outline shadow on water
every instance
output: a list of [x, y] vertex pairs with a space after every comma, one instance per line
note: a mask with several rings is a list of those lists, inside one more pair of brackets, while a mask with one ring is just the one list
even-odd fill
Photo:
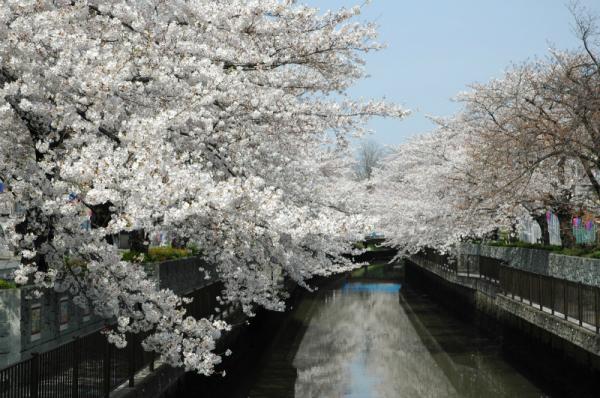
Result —
[[206, 378], [189, 375], [174, 396], [180, 397], [271, 398], [300, 397], [349, 398], [390, 397], [532, 397], [561, 396], [557, 392], [507, 359], [503, 352], [500, 339], [493, 339], [483, 334], [472, 324], [454, 317], [423, 293], [400, 280], [337, 279], [323, 286], [318, 292], [296, 295], [292, 303], [293, 309], [285, 314], [261, 312], [234, 345], [234, 355], [225, 365], [228, 376]]

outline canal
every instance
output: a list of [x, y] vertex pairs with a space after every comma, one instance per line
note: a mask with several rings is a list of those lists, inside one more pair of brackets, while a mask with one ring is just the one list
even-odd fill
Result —
[[[370, 279], [363, 276], [359, 278], [342, 278], [323, 284], [317, 292], [300, 296], [289, 313], [260, 316], [236, 348], [239, 356], [226, 365], [232, 370], [226, 377], [211, 378], [211, 382], [188, 380], [176, 396], [186, 397], [317, 398], [460, 397], [548, 397], [563, 396], [568, 389], [557, 389], [506, 353], [500, 338], [483, 332], [472, 323], [458, 318], [421, 290], [402, 279], [389, 277]], [[583, 391], [570, 391], [578, 396], [589, 396]]]

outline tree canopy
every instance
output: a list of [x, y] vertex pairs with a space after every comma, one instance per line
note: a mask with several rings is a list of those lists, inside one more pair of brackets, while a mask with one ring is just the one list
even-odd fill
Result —
[[[79, 306], [90, 307], [99, 315], [119, 322], [108, 338], [122, 347], [125, 332], [150, 332], [144, 343], [147, 349], [159, 352], [169, 363], [209, 375], [220, 358], [213, 352], [215, 340], [228, 325], [223, 320], [193, 319], [186, 316], [181, 299], [168, 290], [159, 291], [140, 266], [122, 260], [110, 237], [122, 231], [166, 231], [197, 244], [207, 260], [215, 264], [225, 287], [222, 299], [251, 313], [254, 305], [283, 309], [282, 280], [287, 277], [301, 284], [314, 275], [326, 275], [352, 266], [343, 254], [363, 231], [364, 218], [358, 211], [344, 181], [351, 179], [351, 172], [339, 167], [346, 153], [348, 134], [362, 130], [363, 123], [372, 116], [404, 117], [404, 109], [379, 101], [355, 102], [343, 94], [352, 83], [364, 76], [361, 54], [379, 48], [374, 25], [352, 22], [360, 7], [325, 13], [287, 1], [152, 1], [11, 1], [0, 4], [0, 175], [10, 195], [26, 209], [24, 218], [15, 218], [8, 241], [23, 260], [15, 281], [68, 292]], [[83, 209], [93, 211], [91, 231], [80, 230]], [[329, 93], [342, 93], [341, 100], [332, 100]]]

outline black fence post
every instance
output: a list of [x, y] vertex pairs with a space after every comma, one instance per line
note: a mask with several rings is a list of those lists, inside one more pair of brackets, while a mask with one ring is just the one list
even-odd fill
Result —
[[498, 291], [503, 294], [504, 294], [504, 275], [503, 268], [500, 266], [498, 266], [498, 283], [499, 287]]
[[583, 310], [582, 305], [581, 282], [577, 282], [577, 301], [578, 311], [579, 325], [582, 326], [583, 320]]
[[486, 275], [485, 262], [482, 257], [479, 262], [479, 269], [480, 279], [484, 279], [485, 281]]
[[528, 273], [527, 276], [529, 290], [528, 293], [528, 297], [530, 306], [533, 306], [533, 291], [532, 293], [533, 285], [533, 274]]
[[39, 353], [32, 353], [32, 356], [30, 360], [30, 398], [39, 398], [39, 380], [40, 382], [39, 373]]
[[112, 345], [106, 340], [105, 345], [103, 364], [103, 394], [104, 398], [110, 398], [111, 382], [111, 351]]
[[469, 256], [465, 256], [467, 268], [467, 277], [470, 277], [470, 258]]
[[540, 275], [538, 275], [538, 302], [540, 306], [540, 310], [543, 310], [542, 295], [542, 276]]
[[511, 290], [512, 298], [514, 301], [515, 297], [516, 284], [515, 281], [515, 273], [513, 269], [511, 267], [510, 272], [511, 286]]
[[136, 342], [137, 344], [136, 334], [130, 334], [131, 339], [129, 344], [128, 357], [129, 355], [128, 362], [128, 373], [129, 387], [134, 387], [134, 381], [136, 366], [135, 359], [136, 355]]
[[519, 270], [517, 274], [516, 273], [517, 279], [517, 283], [519, 287], [519, 293], [520, 301], [522, 302], [524, 301], [525, 289], [525, 282], [527, 281], [523, 272]]
[[596, 333], [600, 332], [600, 323], [598, 317], [598, 288], [594, 286], [594, 321], [596, 328]]
[[79, 338], [75, 337], [72, 343], [73, 351], [73, 355], [72, 360], [73, 364], [72, 379], [72, 398], [78, 398], [79, 394], [79, 373], [80, 353], [80, 349]]
[[563, 303], [564, 319], [567, 320], [568, 318], [568, 290], [567, 283], [564, 281], [562, 281], [563, 289]]
[[555, 310], [555, 306], [554, 287], [554, 278], [550, 278], [550, 292], [551, 310], [551, 314], [554, 315]]
[[484, 264], [483, 269], [484, 280], [489, 280], [489, 264], [487, 259], [482, 263]]

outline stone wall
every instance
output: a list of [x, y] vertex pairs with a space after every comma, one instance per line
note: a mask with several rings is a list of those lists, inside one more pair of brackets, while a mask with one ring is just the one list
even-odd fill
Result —
[[[29, 357], [32, 352], [43, 352], [70, 341], [77, 336], [85, 335], [101, 328], [104, 322], [91, 314], [84, 314], [83, 310], [73, 304], [68, 296], [52, 291], [48, 291], [38, 299], [32, 297], [30, 287], [0, 290], [0, 367]], [[39, 311], [39, 333], [32, 334], [33, 321], [32, 316], [32, 311]], [[66, 315], [62, 323], [60, 317], [60, 306], [61, 298], [65, 300]]]
[[[207, 263], [200, 257], [192, 257], [188, 258], [167, 261], [151, 265], [154, 275], [158, 279], [159, 287], [162, 289], [167, 288], [172, 290], [177, 294], [181, 295], [186, 294], [212, 283], [216, 280], [216, 276], [215, 267]], [[201, 272], [200, 268], [205, 270]]]
[[8, 280], [12, 280], [14, 271], [18, 268], [20, 263], [19, 259], [13, 257], [6, 253], [0, 253], [0, 278]]
[[[84, 311], [73, 303], [67, 295], [48, 290], [38, 299], [32, 298], [30, 287], [0, 290], [0, 367], [27, 358], [34, 352], [45, 352], [70, 341], [76, 337], [86, 335], [100, 329], [105, 325], [106, 321]], [[152, 277], [156, 278], [160, 288], [168, 288], [180, 295], [188, 294], [212, 283], [216, 280], [216, 274], [213, 267], [207, 264], [199, 257], [192, 257], [145, 265]], [[39, 311], [40, 333], [32, 334], [32, 311]], [[66, 299], [64, 305], [67, 311], [68, 322], [61, 322], [60, 315], [61, 299]], [[199, 270], [201, 266], [210, 273], [207, 279], [206, 273]], [[37, 306], [40, 310], [34, 310]]]
[[[520, 301], [501, 294], [497, 284], [478, 277], [476, 270], [479, 264], [486, 258], [492, 258], [500, 260], [509, 267], [589, 285], [600, 286], [600, 260], [560, 255], [541, 250], [468, 244], [463, 244], [455, 249], [458, 273], [447, 267], [442, 267], [419, 255], [411, 257], [410, 262], [431, 274], [443, 279], [454, 290], [467, 289], [473, 297], [473, 304], [477, 310], [501, 321], [513, 318], [517, 318], [593, 355], [600, 358], [600, 335], [573, 322], [568, 321]], [[469, 263], [470, 278], [464, 271]]]
[[5, 290], [0, 290], [0, 367], [6, 364], [20, 360], [21, 330], [20, 324], [21, 316], [21, 293], [19, 289], [7, 289]]
[[596, 286], [600, 286], [600, 259], [594, 259], [562, 255], [542, 250], [513, 247], [504, 247], [473, 244], [462, 244], [456, 248], [456, 253], [460, 263], [466, 261], [471, 256], [478, 256], [494, 258], [505, 262], [507, 266], [523, 270], [574, 282], [581, 282], [588, 285]]
[[[549, 312], [543, 311], [526, 303], [501, 294], [496, 285], [478, 278], [468, 278], [449, 272], [445, 272], [437, 267], [431, 267], [426, 263], [411, 258], [407, 263], [407, 274], [411, 280], [441, 302], [443, 306], [457, 315], [473, 321], [480, 327], [493, 334], [497, 331], [505, 338], [517, 338], [520, 342], [519, 349], [536, 345], [538, 356], [541, 350], [546, 356], [546, 360], [568, 363], [567, 368], [583, 370], [587, 372], [600, 372], [600, 335], [575, 323], [553, 315]], [[541, 366], [537, 359], [533, 359], [533, 366]]]

